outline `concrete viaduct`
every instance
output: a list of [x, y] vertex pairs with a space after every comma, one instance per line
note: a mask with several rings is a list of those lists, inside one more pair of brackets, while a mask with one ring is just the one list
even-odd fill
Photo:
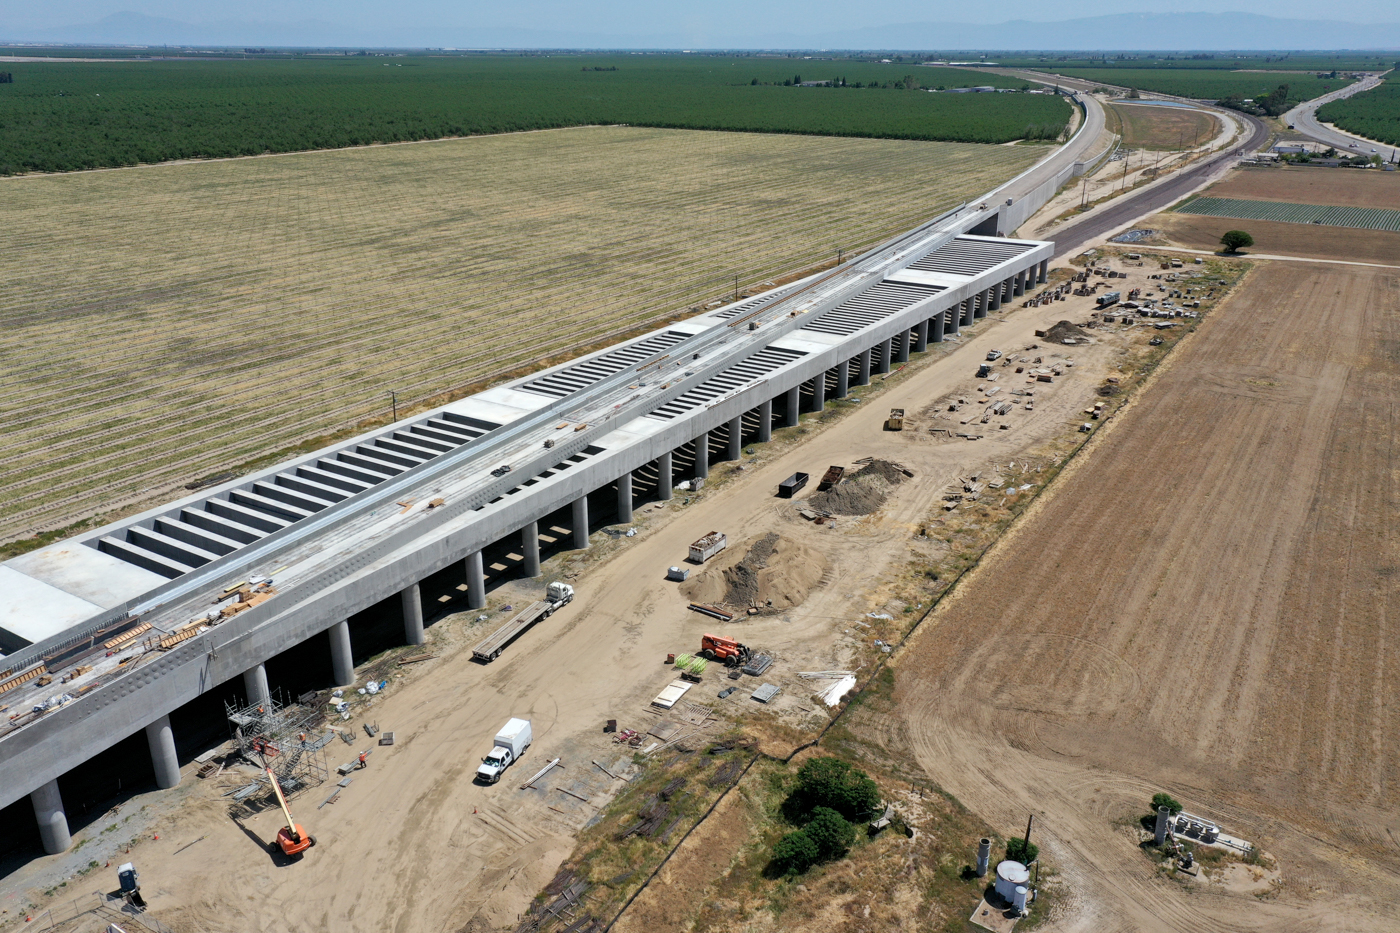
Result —
[[[482, 549], [505, 538], [517, 539], [527, 577], [540, 574], [540, 520], [557, 512], [571, 515], [573, 547], [589, 547], [588, 494], [606, 487], [617, 494], [617, 523], [630, 522], [639, 491], [667, 500], [679, 479], [707, 476], [711, 462], [739, 459], [743, 444], [766, 442], [775, 426], [795, 425], [802, 410], [816, 410], [985, 317], [1045, 278], [1054, 244], [998, 236], [1005, 207], [965, 206], [832, 270], [652, 333], [0, 564], [0, 704], [25, 712], [0, 727], [0, 807], [30, 796], [46, 852], [63, 852], [71, 843], [57, 778], [117, 742], [145, 730], [159, 787], [172, 787], [181, 780], [169, 713], [215, 686], [239, 677], [250, 701], [268, 696], [267, 659], [328, 630], [334, 683], [354, 681], [348, 617], [389, 598], [402, 599], [406, 643], [424, 643], [421, 580], [450, 566], [460, 566], [470, 608], [486, 605]], [[228, 586], [252, 577], [272, 577], [274, 597], [224, 620], [213, 607]], [[92, 669], [64, 684], [59, 677], [81, 665]]]

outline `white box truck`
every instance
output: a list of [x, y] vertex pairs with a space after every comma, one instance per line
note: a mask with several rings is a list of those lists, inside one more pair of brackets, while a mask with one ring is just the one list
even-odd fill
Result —
[[482, 761], [476, 772], [476, 777], [484, 783], [491, 784], [497, 783], [505, 769], [521, 757], [532, 741], [531, 723], [527, 720], [512, 717], [496, 736], [492, 750]]

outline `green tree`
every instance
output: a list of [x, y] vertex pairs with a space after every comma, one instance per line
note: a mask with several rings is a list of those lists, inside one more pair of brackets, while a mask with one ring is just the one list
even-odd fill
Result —
[[[1178, 814], [1182, 811], [1183, 807], [1178, 801], [1168, 794], [1163, 791], [1153, 795], [1151, 802], [1152, 812], [1155, 816], [1159, 809], [1164, 806], [1168, 808], [1170, 815], [1174, 816]], [[1249, 244], [1241, 244], [1248, 245], [1252, 244], [1252, 238]]]
[[820, 858], [818, 847], [806, 832], [800, 830], [786, 834], [773, 849], [772, 866], [779, 874], [799, 874], [805, 871]]
[[1237, 253], [1240, 249], [1253, 246], [1255, 242], [1250, 234], [1241, 230], [1230, 230], [1223, 234], [1220, 241], [1228, 253]]
[[751, 82], [751, 86], [756, 86], [760, 83], [757, 77], [754, 77]]
[[818, 807], [812, 813], [812, 820], [803, 830], [816, 846], [819, 861], [829, 861], [843, 857], [854, 842], [856, 834], [855, 827], [836, 811], [826, 807]]
[[1006, 852], [1007, 859], [1029, 865], [1037, 859], [1039, 850], [1036, 844], [1028, 842], [1024, 838], [1017, 837], [1008, 841]]
[[820, 807], [830, 808], [848, 819], [856, 820], [864, 818], [880, 804], [879, 791], [874, 781], [861, 771], [852, 767], [849, 763], [833, 757], [811, 758], [799, 768], [796, 787], [788, 799], [798, 821]]
[[1137, 88], [1133, 86], [1129, 91], [1127, 95], [1126, 95], [1128, 99], [1140, 99], [1140, 94]]

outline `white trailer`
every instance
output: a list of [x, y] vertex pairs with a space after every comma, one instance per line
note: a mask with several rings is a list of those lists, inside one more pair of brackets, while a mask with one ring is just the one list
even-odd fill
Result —
[[503, 771], [521, 757], [533, 740], [531, 723], [527, 720], [512, 717], [495, 737], [492, 750], [482, 761], [476, 772], [477, 777], [486, 783], [493, 784], [498, 782]]
[[536, 602], [527, 607], [472, 649], [475, 658], [488, 663], [493, 660], [516, 638], [536, 623], [572, 600], [574, 593], [573, 586], [555, 581], [549, 584], [545, 599]]

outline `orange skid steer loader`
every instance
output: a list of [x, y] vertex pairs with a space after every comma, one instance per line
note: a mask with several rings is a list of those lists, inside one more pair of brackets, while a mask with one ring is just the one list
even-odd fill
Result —
[[726, 667], [737, 667], [749, 662], [753, 656], [750, 648], [732, 639], [710, 634], [703, 634], [700, 656], [709, 661], [722, 661]]

